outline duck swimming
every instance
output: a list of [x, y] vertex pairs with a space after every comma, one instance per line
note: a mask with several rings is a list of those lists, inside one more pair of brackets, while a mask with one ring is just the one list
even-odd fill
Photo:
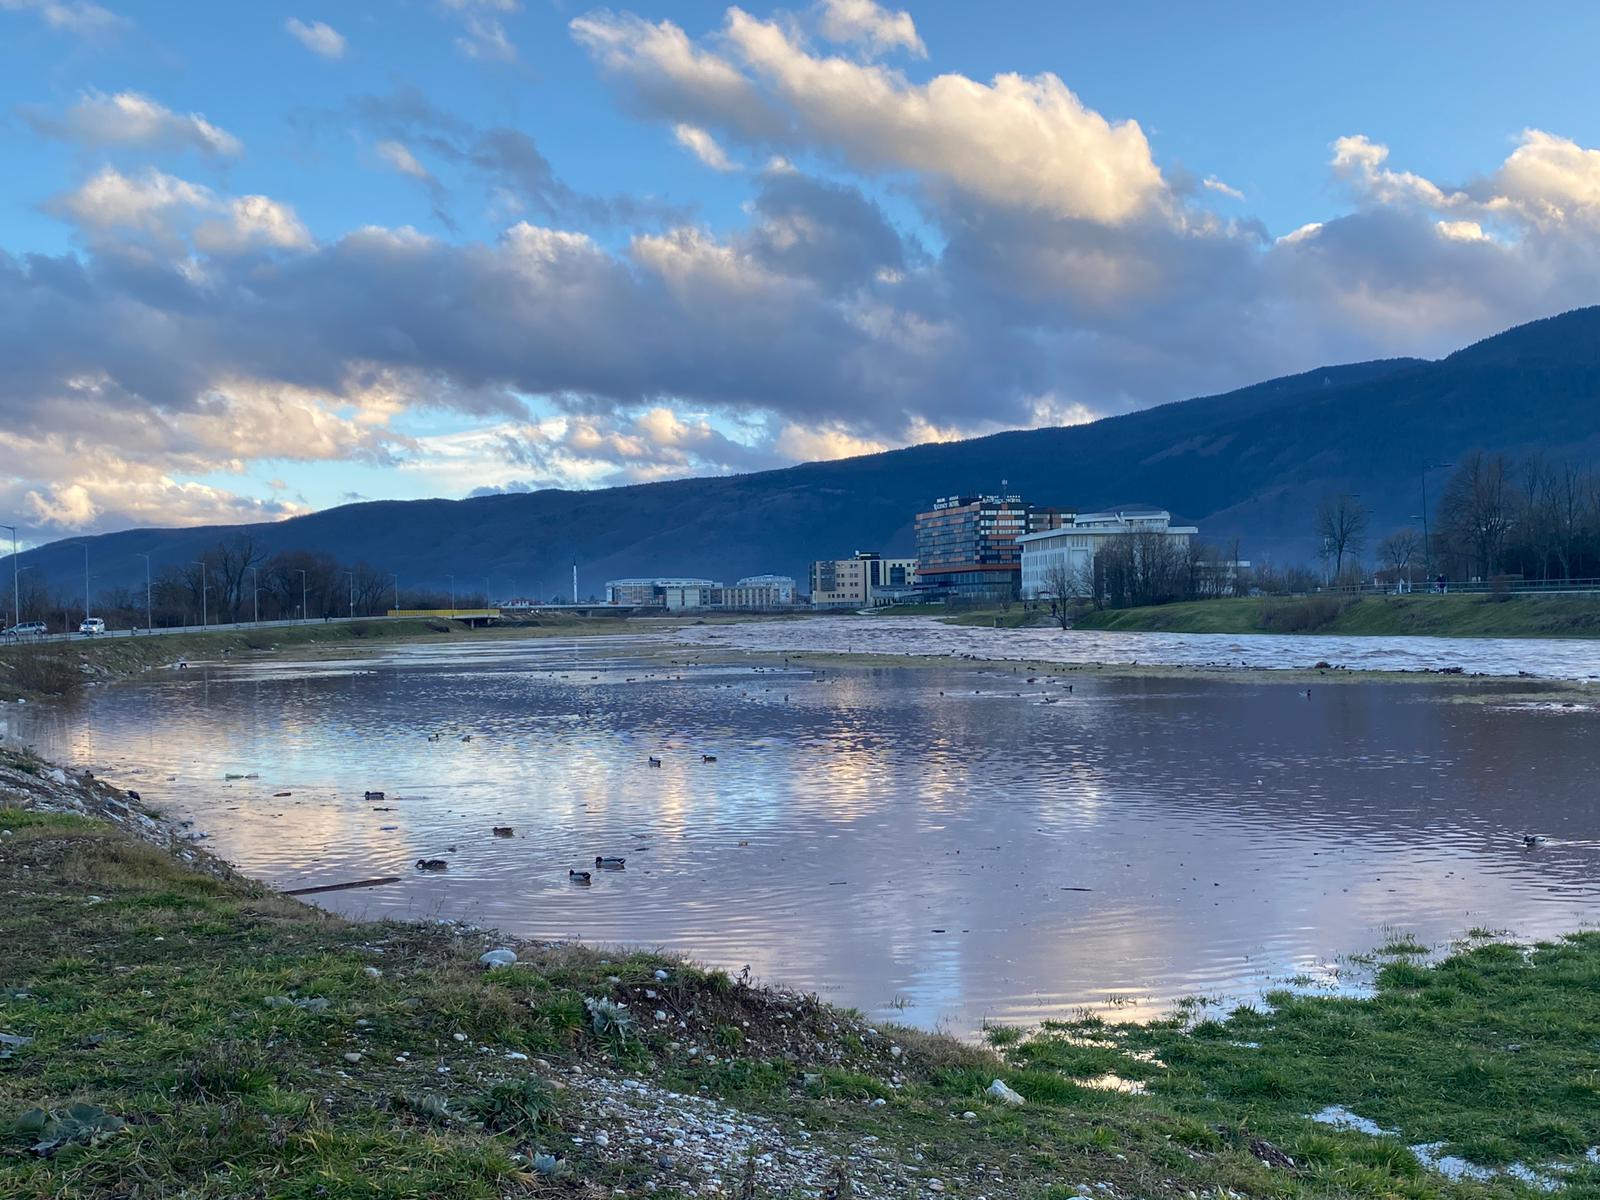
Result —
[[448, 869], [448, 863], [445, 859], [433, 858], [431, 859], [418, 859], [415, 865], [418, 871], [444, 871]]
[[662, 765], [662, 760], [654, 756], [648, 756], [647, 761], [649, 767], [656, 768], [660, 768]]
[[364, 792], [364, 800], [369, 801], [382, 801], [386, 799], [384, 791], [377, 791], [369, 790]]
[[587, 885], [591, 883], [591, 873], [588, 871], [580, 871], [573, 869], [569, 869], [569, 880], [573, 883], [581, 885]]
[[703, 763], [713, 763], [717, 762], [717, 756], [712, 754], [702, 754], [701, 758]]
[[1532, 848], [1546, 844], [1547, 838], [1542, 835], [1525, 835], [1522, 840], [1525, 848]]
[[498, 827], [492, 827], [492, 833], [495, 838], [511, 838], [514, 832], [512, 827]]
[[616, 870], [625, 869], [625, 859], [620, 856], [596, 856], [594, 860], [594, 866], [601, 869]]

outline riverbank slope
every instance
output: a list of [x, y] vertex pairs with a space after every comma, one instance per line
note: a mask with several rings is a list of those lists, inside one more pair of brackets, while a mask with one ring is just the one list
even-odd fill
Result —
[[1401, 596], [1264, 598], [1228, 598], [1117, 610], [1088, 611], [1073, 621], [1074, 628], [1114, 631], [1237, 634], [1272, 633], [1390, 636], [1600, 638], [1600, 596], [1577, 595], [1496, 597], [1489, 595], [1410, 595]]
[[[18, 1197], [127, 1195], [354, 1197], [626, 1195], [1105, 1197], [1448, 1197], [1451, 1153], [1471, 1158], [1475, 1196], [1527, 1194], [1508, 1168], [1569, 1183], [1568, 1195], [1596, 1195], [1600, 1171], [1584, 1154], [1600, 1141], [1600, 1084], [1586, 1055], [1600, 1014], [1600, 935], [1583, 935], [1533, 951], [1486, 941], [1428, 969], [1418, 947], [1399, 942], [1373, 961], [1379, 991], [1371, 1000], [1275, 995], [1272, 1009], [1201, 1021], [1203, 1007], [1149, 1026], [1080, 1022], [1039, 1031], [993, 1030], [990, 1048], [868, 1023], [853, 1014], [657, 955], [509, 943], [495, 935], [448, 924], [354, 923], [332, 917], [239, 877], [109, 785], [10, 752], [0, 758], [0, 938], [7, 950], [0, 990], [0, 1194]], [[493, 971], [478, 965], [486, 949], [511, 946], [520, 961]]]

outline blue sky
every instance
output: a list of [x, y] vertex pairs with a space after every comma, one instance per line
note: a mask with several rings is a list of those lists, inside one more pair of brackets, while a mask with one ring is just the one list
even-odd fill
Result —
[[621, 483], [764, 467], [1007, 428], [1085, 420], [1342, 359], [1405, 353], [1435, 355], [1512, 323], [1594, 300], [1600, 219], [1600, 105], [1592, 55], [1600, 14], [1592, 4], [1542, 4], [1515, 21], [1491, 4], [1341, 5], [1303, 11], [1267, 4], [876, 3], [591, 5], [543, 0], [416, 0], [288, 6], [0, 0], [0, 347], [8, 358], [5, 503], [38, 539], [83, 529], [278, 517], [351, 499]]

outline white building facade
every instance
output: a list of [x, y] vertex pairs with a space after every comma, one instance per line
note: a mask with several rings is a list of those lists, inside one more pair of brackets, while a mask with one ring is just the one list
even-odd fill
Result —
[[1111, 539], [1139, 534], [1163, 536], [1179, 552], [1187, 553], [1191, 539], [1199, 533], [1196, 526], [1173, 526], [1169, 511], [1142, 507], [1073, 515], [1059, 527], [1017, 537], [1016, 542], [1022, 549], [1020, 590], [1023, 599], [1057, 599], [1064, 581], [1068, 597], [1089, 595], [1095, 556]]

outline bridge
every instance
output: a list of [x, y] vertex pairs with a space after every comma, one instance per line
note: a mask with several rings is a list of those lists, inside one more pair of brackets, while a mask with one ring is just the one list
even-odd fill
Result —
[[497, 622], [501, 619], [502, 611], [499, 607], [486, 608], [395, 609], [389, 609], [386, 614], [389, 618], [441, 618], [459, 621], [472, 626]]

